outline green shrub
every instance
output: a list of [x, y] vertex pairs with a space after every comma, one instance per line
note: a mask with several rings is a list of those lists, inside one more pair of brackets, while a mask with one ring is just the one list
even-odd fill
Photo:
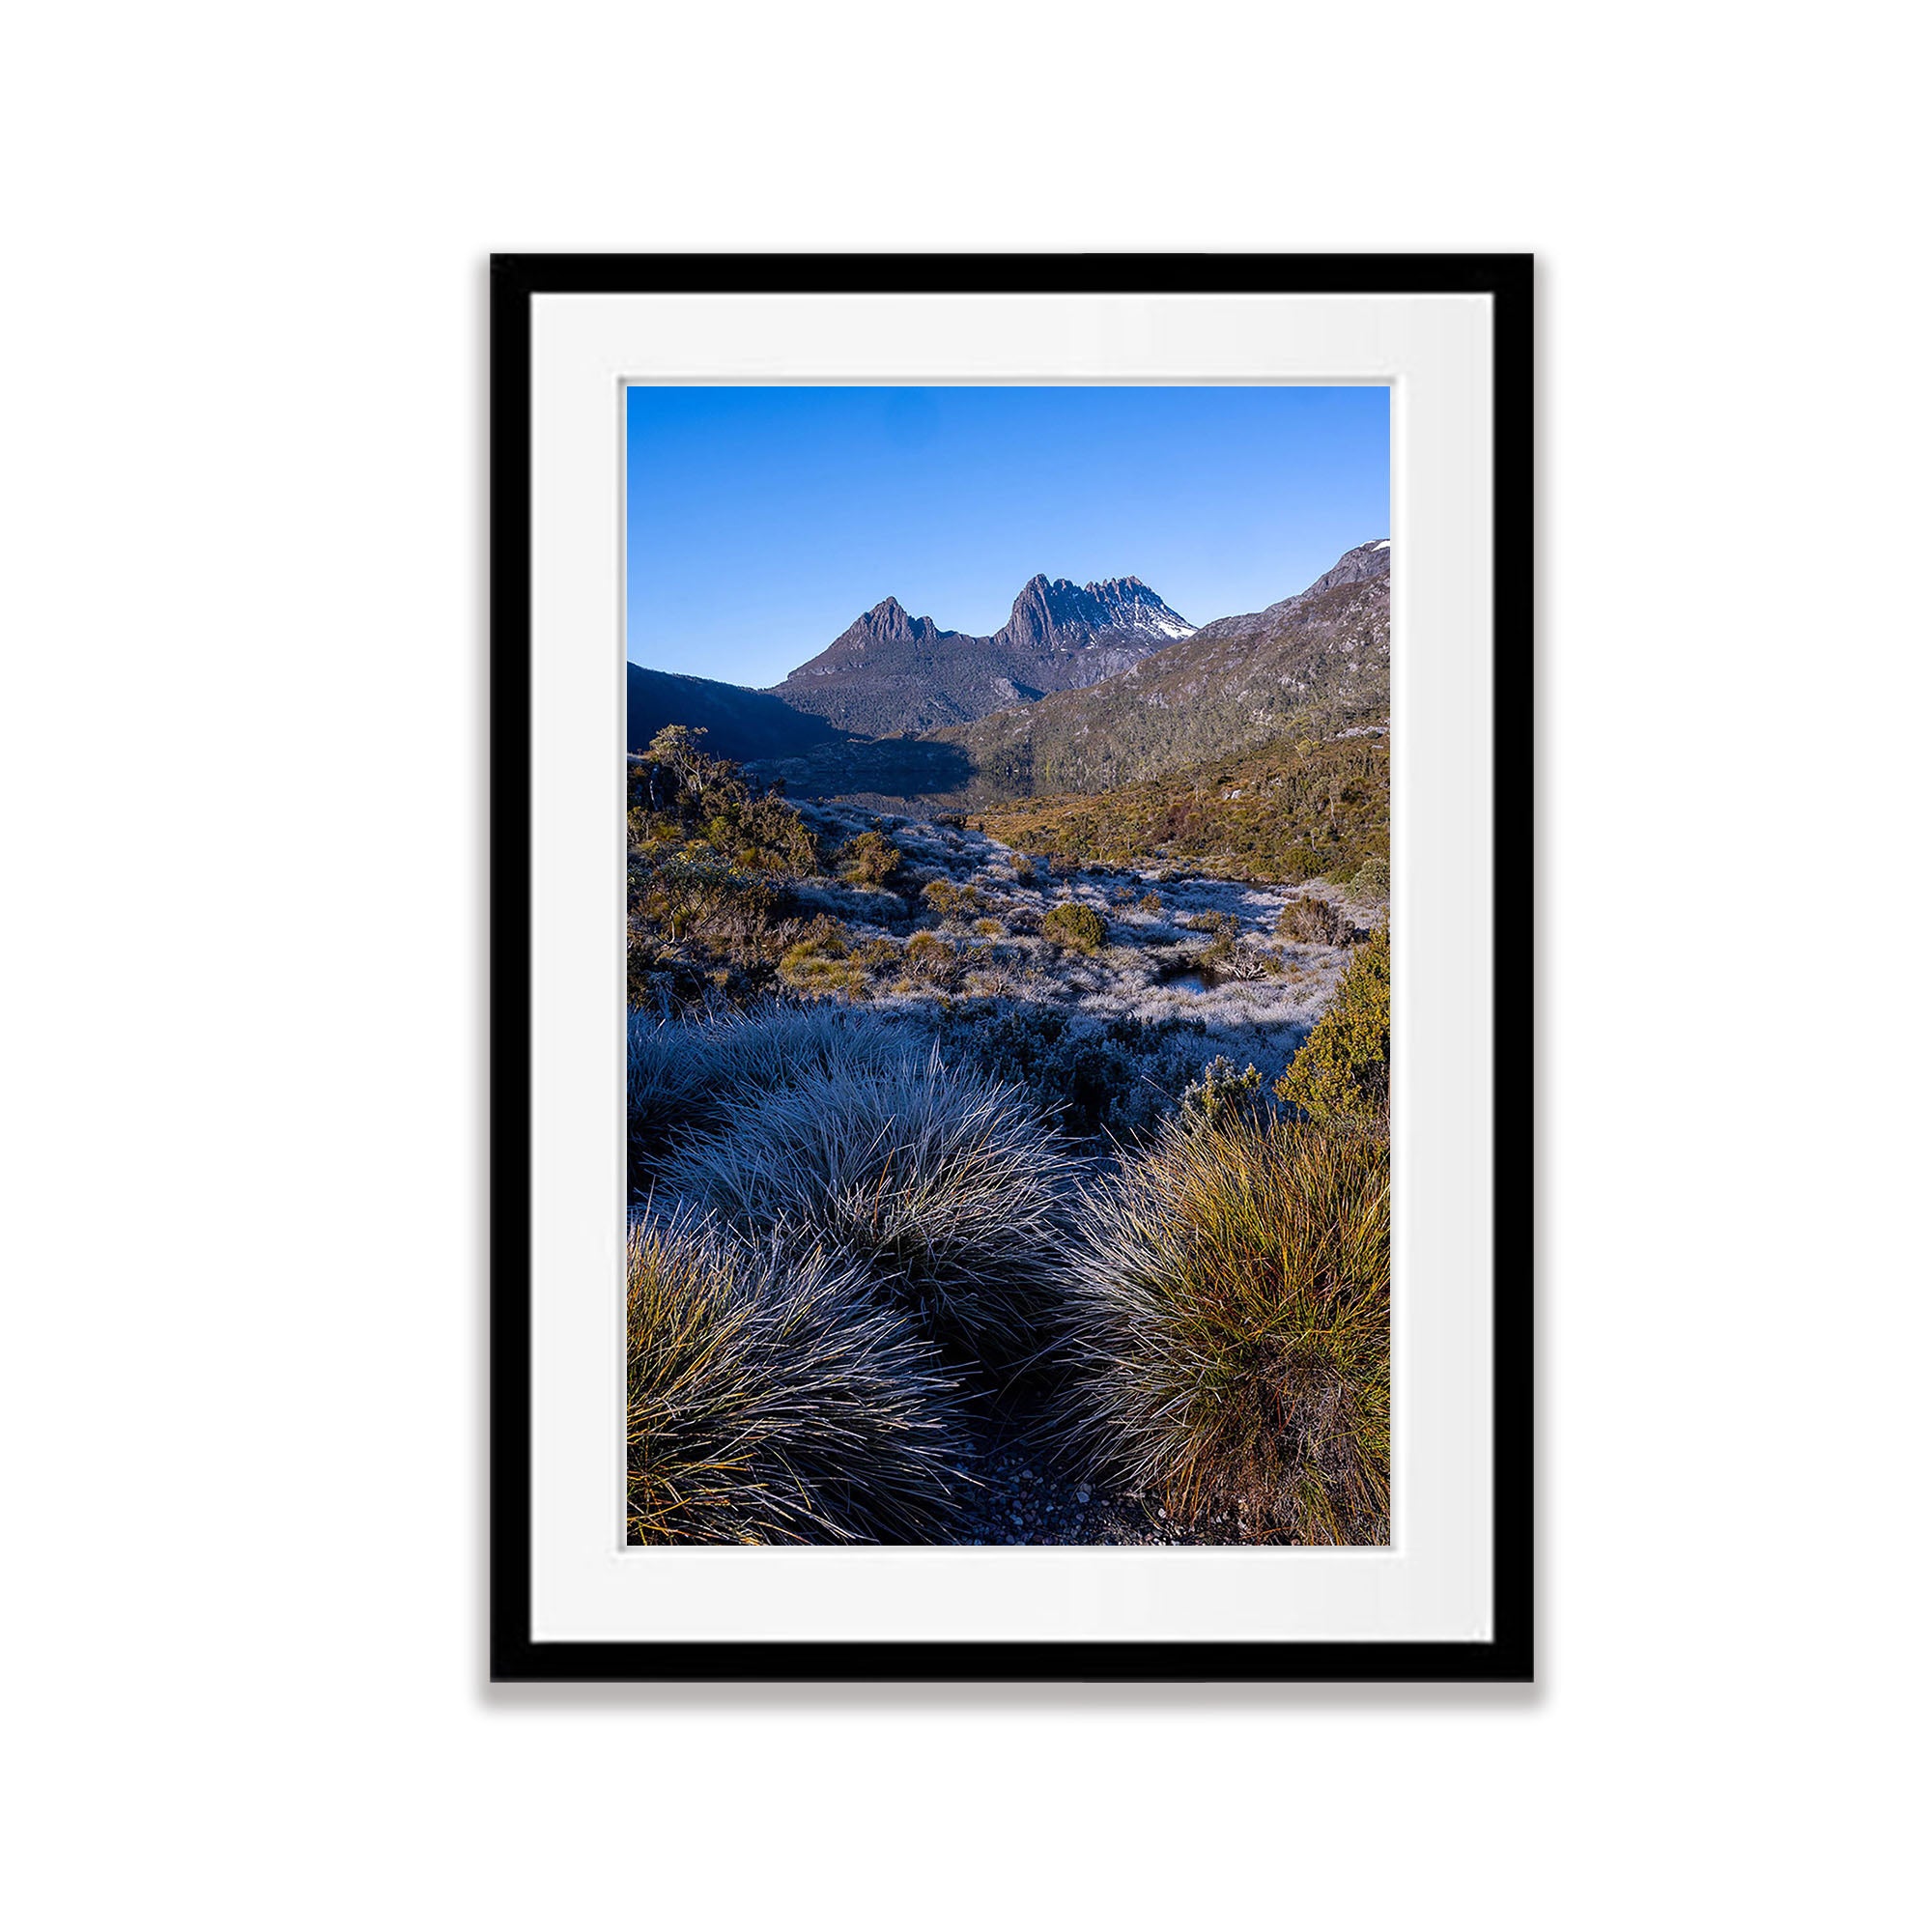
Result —
[[819, 862], [816, 841], [794, 808], [781, 798], [767, 797], [745, 801], [727, 800], [704, 822], [705, 839], [733, 865], [745, 869], [791, 877], [814, 874]]
[[1252, 880], [1300, 881], [1342, 867], [1345, 878], [1388, 850], [1388, 740], [1378, 735], [1336, 740], [1280, 740], [1235, 758], [1199, 766], [1165, 759], [1166, 773], [1106, 790], [1082, 788], [989, 808], [968, 821], [1007, 845], [1094, 864], [1145, 866], [1150, 859], [1196, 859], [1221, 874]]
[[882, 886], [889, 884], [902, 869], [903, 857], [896, 845], [874, 829], [857, 835], [843, 846], [840, 856], [840, 875], [861, 884]]
[[1151, 1149], [1084, 1199], [1070, 1302], [1079, 1443], [1097, 1473], [1144, 1490], [1183, 1525], [1225, 1520], [1229, 1533], [1293, 1543], [1375, 1544], [1388, 1541], [1389, 1444], [1388, 1160], [1386, 1139], [1368, 1130], [1293, 1123], [1236, 1109], [1188, 1130], [1171, 1125]]
[[952, 1527], [959, 1485], [952, 1468], [963, 1448], [956, 1386], [908, 1321], [881, 1304], [857, 1266], [744, 1242], [683, 1215], [634, 1220], [627, 1251], [627, 1539], [634, 1544], [934, 1540]]
[[1389, 1094], [1390, 955], [1387, 924], [1352, 953], [1330, 1005], [1275, 1085], [1274, 1094], [1312, 1121], [1358, 1119], [1386, 1121]]
[[1042, 919], [1042, 932], [1065, 949], [1090, 954], [1097, 951], [1106, 940], [1106, 925], [1100, 914], [1092, 907], [1071, 901], [1055, 905]]

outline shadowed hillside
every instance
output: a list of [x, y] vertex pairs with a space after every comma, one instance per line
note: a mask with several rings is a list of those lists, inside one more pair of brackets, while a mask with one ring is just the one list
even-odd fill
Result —
[[627, 666], [627, 747], [640, 753], [663, 726], [674, 723], [707, 732], [706, 749], [714, 756], [740, 761], [795, 756], [814, 747], [841, 744], [847, 735], [822, 719], [802, 714], [769, 695], [718, 681], [645, 668], [634, 663]]

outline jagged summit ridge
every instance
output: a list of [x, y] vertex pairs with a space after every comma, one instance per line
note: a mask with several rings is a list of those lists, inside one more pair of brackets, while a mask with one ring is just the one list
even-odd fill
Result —
[[1042, 573], [1030, 580], [1015, 600], [1007, 627], [995, 636], [1020, 646], [1060, 650], [1084, 648], [1105, 632], [1124, 632], [1171, 642], [1193, 635], [1194, 629], [1136, 576], [1075, 584], [1066, 579], [1049, 580]]

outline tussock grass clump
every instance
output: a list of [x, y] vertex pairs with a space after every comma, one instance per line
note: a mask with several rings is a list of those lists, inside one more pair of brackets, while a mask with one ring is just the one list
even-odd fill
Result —
[[779, 962], [779, 974], [787, 985], [799, 991], [816, 995], [835, 995], [849, 999], [864, 999], [869, 990], [868, 975], [861, 961], [851, 956], [851, 948], [841, 933], [817, 933], [798, 942], [786, 951]]
[[884, 1290], [917, 1310], [937, 1337], [985, 1361], [1008, 1366], [1035, 1353], [1049, 1335], [1063, 1289], [1064, 1212], [1076, 1169], [1055, 1127], [1015, 1086], [942, 1064], [936, 1051], [924, 1062], [873, 1066], [841, 1065], [796, 1082], [743, 1113], [725, 1135], [687, 1148], [666, 1170], [665, 1185], [747, 1234], [774, 1233], [797, 1244], [820, 1245], [866, 1264]]
[[1073, 1353], [1080, 1366], [1078, 1440], [1108, 1472], [1151, 1492], [1184, 1525], [1218, 1517], [1255, 1538], [1296, 1543], [1365, 1544], [1387, 1542], [1389, 1475], [1389, 1217], [1387, 1140], [1369, 1129], [1294, 1123], [1231, 1107], [1186, 1131], [1175, 1126], [1081, 1203], [1085, 1238], [1074, 1259]]
[[644, 1011], [630, 1014], [627, 1079], [630, 1145], [634, 1172], [655, 1174], [678, 1144], [720, 1129], [738, 1108], [772, 1091], [837, 1066], [869, 1067], [904, 1060], [910, 1049], [904, 1030], [838, 1006], [816, 1005], [804, 1008], [778, 1008], [708, 1021], [659, 1021]]
[[981, 896], [976, 888], [970, 885], [962, 887], [946, 878], [934, 878], [924, 885], [921, 894], [922, 902], [927, 909], [943, 918], [964, 916], [979, 909], [982, 903]]
[[736, 1240], [685, 1213], [634, 1220], [628, 1242], [628, 1534], [633, 1544], [928, 1540], [952, 1527], [958, 1481], [950, 1468], [961, 1450], [954, 1385], [906, 1320], [881, 1304], [861, 1270], [847, 1263]]

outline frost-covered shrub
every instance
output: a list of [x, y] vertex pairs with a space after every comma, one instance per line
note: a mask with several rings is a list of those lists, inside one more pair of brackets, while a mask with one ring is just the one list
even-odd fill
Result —
[[960, 1007], [941, 1020], [939, 1037], [949, 1057], [969, 1060], [996, 1078], [1018, 1085], [1055, 1112], [1065, 1131], [1080, 1139], [1096, 1135], [1133, 1136], [1148, 1131], [1174, 1103], [1181, 1086], [1200, 1062], [1201, 1022], [1196, 1018], [1159, 1023], [1123, 1013], [1100, 1022], [1074, 1019], [1061, 1009], [1028, 1001], [1009, 1005]]
[[1200, 1076], [1186, 1087], [1181, 1096], [1180, 1119], [1189, 1127], [1214, 1123], [1234, 1111], [1254, 1111], [1263, 1104], [1263, 1077], [1252, 1062], [1239, 1071], [1226, 1055], [1216, 1055], [1202, 1070]]
[[1076, 1366], [1076, 1436], [1098, 1472], [1148, 1491], [1182, 1524], [1221, 1516], [1251, 1536], [1298, 1543], [1377, 1544], [1389, 1538], [1389, 1227], [1387, 1141], [1372, 1131], [1297, 1124], [1236, 1110], [1189, 1130], [1174, 1124], [1151, 1149], [1082, 1198], [1071, 1306], [1071, 1353]]
[[1348, 889], [1351, 899], [1362, 905], [1385, 904], [1389, 896], [1391, 881], [1389, 864], [1383, 859], [1372, 859], [1365, 862], [1354, 874]]
[[906, 1318], [884, 1305], [860, 1267], [826, 1256], [736, 1239], [683, 1212], [634, 1220], [627, 1253], [627, 1531], [633, 1544], [933, 1540], [952, 1528], [960, 1484], [952, 1467], [962, 1450], [957, 1386]]
[[1233, 944], [1209, 949], [1216, 956], [1213, 962], [1217, 971], [1225, 978], [1239, 981], [1253, 981], [1281, 976], [1287, 970], [1280, 955], [1244, 938]]
[[666, 1170], [665, 1186], [749, 1236], [774, 1235], [803, 1248], [821, 1247], [866, 1264], [886, 1293], [921, 1315], [932, 1333], [990, 1363], [1011, 1363], [1036, 1353], [1049, 1335], [1060, 1293], [1065, 1206], [1076, 1169], [1058, 1133], [1023, 1092], [976, 1071], [948, 1068], [934, 1052], [924, 1063], [828, 1070], [759, 1100], [717, 1139], [687, 1145]]

